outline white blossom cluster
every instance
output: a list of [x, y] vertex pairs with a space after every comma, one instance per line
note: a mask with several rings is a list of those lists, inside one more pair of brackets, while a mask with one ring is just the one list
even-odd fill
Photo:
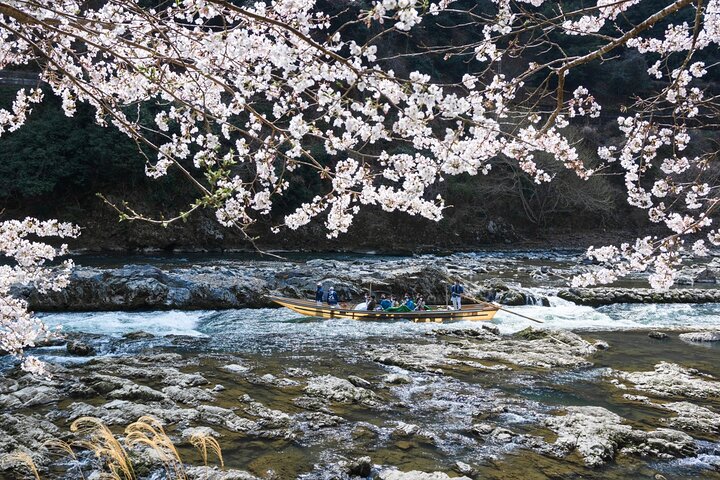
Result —
[[14, 296], [13, 289], [21, 285], [34, 285], [40, 293], [50, 290], [58, 290], [66, 286], [69, 274], [73, 266], [72, 260], [66, 260], [50, 268], [48, 263], [67, 253], [67, 246], [64, 244], [57, 248], [36, 240], [45, 237], [72, 238], [79, 236], [79, 228], [71, 224], [54, 221], [42, 221], [32, 218], [26, 218], [22, 221], [10, 220], [0, 222], [0, 251], [6, 257], [11, 259], [12, 263], [0, 265], [0, 351], [22, 358], [22, 367], [31, 373], [40, 374], [46, 373], [43, 364], [36, 357], [22, 355], [24, 349], [35, 345], [38, 340], [52, 335], [40, 320], [29, 313], [27, 302]]
[[619, 15], [626, 11], [631, 7], [641, 2], [641, 0], [598, 0], [596, 5], [597, 7], [597, 13], [589, 15], [584, 15], [576, 20], [567, 20], [563, 22], [562, 27], [568, 35], [581, 35], [599, 32], [607, 23], [616, 20]]
[[[221, 224], [246, 228], [268, 213], [289, 188], [289, 179], [297, 169], [311, 169], [326, 184], [326, 192], [299, 206], [275, 229], [300, 227], [321, 216], [331, 237], [347, 232], [357, 212], [368, 205], [438, 220], [447, 206], [431, 188], [450, 174], [490, 175], [496, 158], [505, 156], [537, 183], [554, 180], [537, 160], [548, 156], [585, 179], [602, 169], [619, 169], [624, 176], [629, 204], [647, 210], [650, 221], [668, 226], [669, 238], [639, 240], [614, 252], [624, 266], [580, 278], [579, 284], [611, 280], [632, 271], [652, 269], [654, 286], [664, 287], [673, 279], [674, 264], [684, 244], [681, 237], [711, 228], [717, 185], [701, 176], [708, 168], [710, 153], [688, 154], [698, 124], [716, 122], [717, 100], [702, 87], [709, 70], [719, 68], [692, 58], [695, 51], [717, 48], [720, 38], [720, 0], [709, 0], [697, 8], [687, 0], [669, 2], [635, 26], [627, 24], [626, 14], [649, 0], [601, 0], [572, 12], [561, 2], [493, 0], [494, 11], [470, 11], [458, 28], [468, 28], [467, 45], [427, 45], [430, 54], [463, 55], [467, 72], [454, 81], [420, 70], [401, 75], [392, 70], [393, 61], [407, 54], [385, 39], [411, 36], [426, 23], [461, 13], [452, 1], [376, 0], [358, 15], [354, 28], [369, 25], [367, 42], [345, 37], [347, 31], [311, 0], [277, 0], [251, 3], [220, 0], [177, 0], [149, 9], [138, 0], [91, 2], [72, 0], [15, 0], [0, 4], [0, 69], [42, 64], [41, 77], [61, 100], [66, 114], [72, 116], [81, 102], [95, 108], [97, 124], [115, 127], [157, 153], [146, 169], [150, 177], [162, 177], [175, 168], [197, 187], [200, 199], [192, 208], [213, 207]], [[565, 92], [565, 79], [572, 80], [574, 69], [630, 50], [649, 56], [656, 92], [627, 104], [618, 122], [623, 142], [601, 146], [596, 160], [581, 157], [567, 127], [599, 117], [602, 108], [596, 94], [577, 84], [571, 94]], [[21, 127], [32, 104], [42, 101], [42, 91], [20, 92], [11, 110], [0, 110], [0, 133]], [[556, 46], [551, 35], [592, 38], [583, 54], [571, 55]], [[696, 16], [696, 24], [673, 22], [674, 15], [687, 11]], [[142, 104], [152, 106], [150, 120], [139, 111]], [[712, 229], [707, 240], [720, 244], [720, 234]], [[703, 244], [693, 245], [692, 252], [703, 253]], [[667, 23], [660, 34], [652, 26]]]

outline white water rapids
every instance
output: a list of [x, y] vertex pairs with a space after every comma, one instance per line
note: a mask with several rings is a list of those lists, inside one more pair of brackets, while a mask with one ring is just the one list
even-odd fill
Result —
[[[41, 318], [51, 327], [61, 325], [64, 331], [119, 336], [130, 332], [144, 331], [157, 336], [173, 335], [196, 336], [242, 336], [244, 340], [275, 335], [331, 341], [338, 337], [360, 338], [373, 336], [400, 337], [436, 328], [438, 324], [417, 324], [405, 321], [395, 322], [361, 322], [341, 319], [324, 321], [308, 319], [286, 309], [240, 309], [222, 311], [84, 312], [40, 314]], [[529, 326], [559, 329], [606, 331], [611, 330], [654, 329], [700, 329], [720, 326], [720, 304], [619, 304], [595, 308], [577, 305], [556, 297], [550, 297], [551, 307], [535, 306], [507, 307], [508, 309], [543, 321], [542, 325], [502, 311], [498, 312], [492, 323], [498, 326], [502, 333], [513, 333]], [[476, 327], [476, 322], [454, 322], [447, 324], [455, 328]]]

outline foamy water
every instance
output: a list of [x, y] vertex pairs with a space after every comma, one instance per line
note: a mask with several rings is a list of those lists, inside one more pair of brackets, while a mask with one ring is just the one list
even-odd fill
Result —
[[502, 311], [498, 312], [494, 320], [503, 333], [513, 333], [529, 326], [560, 329], [606, 331], [615, 330], [650, 329], [679, 329], [720, 327], [720, 304], [615, 304], [596, 308], [578, 305], [560, 298], [550, 296], [551, 307], [533, 306], [507, 307], [512, 311], [543, 321], [542, 325]]
[[173, 335], [202, 336], [203, 334], [196, 329], [201, 318], [209, 312], [199, 311], [160, 311], [138, 312], [121, 312], [82, 312], [37, 314], [50, 327], [61, 326], [63, 331], [90, 333], [117, 336], [136, 331], [144, 331], [158, 336]]
[[[291, 349], [307, 343], [331, 345], [338, 341], [361, 341], [367, 338], [397, 339], [421, 334], [437, 328], [439, 324], [418, 324], [407, 321], [387, 322], [362, 322], [346, 319], [322, 320], [302, 317], [287, 309], [240, 309], [221, 311], [106, 312], [54, 313], [42, 315], [43, 320], [51, 326], [61, 325], [64, 331], [100, 334], [116, 337], [135, 331], [144, 331], [157, 336], [178, 335], [209, 338], [218, 348], [224, 344], [249, 348], [256, 344]], [[576, 305], [556, 297], [550, 297], [551, 307], [533, 306], [507, 307], [512, 311], [543, 321], [539, 324], [504, 311], [499, 311], [492, 323], [498, 326], [502, 333], [512, 333], [530, 326], [556, 329], [593, 330], [597, 331], [643, 329], [683, 329], [720, 327], [720, 304], [659, 304], [655, 305], [633, 304], [619, 304], [597, 308]], [[454, 322], [447, 325], [457, 328], [478, 327], [476, 322]]]

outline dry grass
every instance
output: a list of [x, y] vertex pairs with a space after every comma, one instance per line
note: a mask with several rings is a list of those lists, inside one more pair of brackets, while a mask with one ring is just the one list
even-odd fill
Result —
[[198, 433], [191, 436], [190, 439], [191, 444], [198, 449], [203, 459], [204, 464], [208, 466], [208, 455], [211, 451], [217, 457], [220, 463], [221, 467], [224, 466], [221, 447], [215, 438], [207, 434]]
[[57, 439], [53, 439], [48, 441], [43, 444], [48, 450], [50, 452], [57, 452], [59, 456], [72, 458], [77, 469], [79, 473], [81, 480], [86, 480], [80, 463], [76, 454], [71, 445], [64, 441]]
[[[82, 480], [86, 480], [76, 450], [91, 451], [100, 462], [104, 471], [100, 472], [100, 477], [112, 480], [137, 480], [129, 452], [143, 450], [152, 452], [162, 464], [167, 473], [167, 479], [187, 480], [184, 464], [176, 447], [165, 431], [160, 421], [150, 416], [143, 416], [125, 429], [124, 445], [99, 419], [91, 417], [81, 417], [71, 424], [70, 430], [81, 438], [69, 443], [56, 439], [44, 443], [49, 452], [73, 459]], [[213, 437], [203, 434], [191, 435], [190, 443], [198, 449], [206, 467], [210, 453], [218, 458], [220, 465], [224, 466], [221, 447]], [[6, 455], [3, 459], [3, 464], [27, 467], [36, 480], [41, 480], [36, 464], [27, 453], [19, 451]]]
[[147, 447], [157, 454], [159, 458], [163, 463], [168, 473], [168, 478], [174, 478], [177, 480], [186, 480], [183, 464], [179, 454], [171, 439], [167, 435], [164, 430], [161, 423], [155, 418], [148, 416], [143, 416], [136, 422], [128, 426], [125, 431], [126, 435], [125, 442], [128, 448], [139, 447]]
[[99, 419], [91, 417], [80, 417], [71, 424], [70, 430], [75, 433], [86, 436], [88, 440], [82, 440], [76, 443], [81, 447], [91, 451], [108, 467], [113, 478], [117, 480], [135, 480], [135, 474], [126, 450], [107, 427]]
[[24, 452], [20, 451], [6, 455], [3, 463], [7, 462], [12, 465], [22, 465], [26, 467], [31, 471], [34, 476], [36, 480], [40, 480], [40, 476], [36, 466], [31, 456]]

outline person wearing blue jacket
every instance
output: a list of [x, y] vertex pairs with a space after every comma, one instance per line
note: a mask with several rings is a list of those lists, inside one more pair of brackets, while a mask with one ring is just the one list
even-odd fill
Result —
[[323, 301], [324, 293], [323, 288], [321, 283], [318, 283], [317, 286], [315, 298], [317, 305], [321, 305]]
[[337, 293], [332, 286], [331, 288], [330, 286], [327, 298], [327, 302], [330, 307], [337, 307], [337, 306], [339, 302], [339, 298]]
[[461, 303], [462, 295], [464, 292], [462, 285], [460, 285], [457, 279], [451, 287], [451, 298], [454, 310], [461, 310]]

